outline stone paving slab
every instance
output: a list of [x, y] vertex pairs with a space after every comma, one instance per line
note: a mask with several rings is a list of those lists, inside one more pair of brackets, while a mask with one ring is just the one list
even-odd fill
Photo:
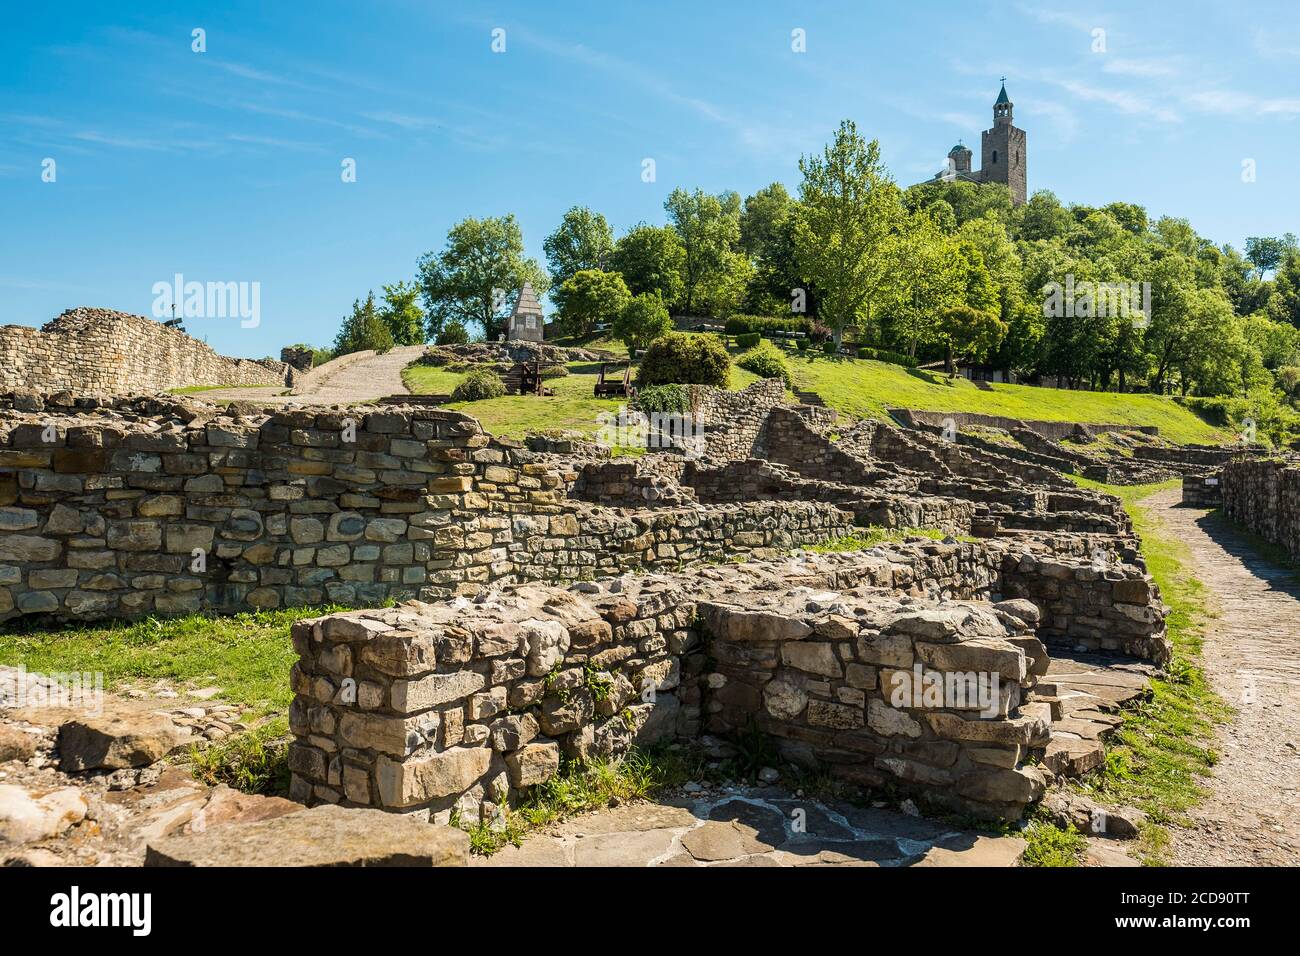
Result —
[[1027, 846], [1023, 839], [954, 829], [941, 823], [882, 808], [862, 808], [836, 802], [797, 797], [781, 788], [734, 788], [699, 796], [630, 804], [578, 816], [525, 839], [521, 847], [508, 847], [489, 857], [472, 857], [471, 866], [493, 867], [528, 866], [557, 867], [588, 866], [791, 866], [1015, 866]]

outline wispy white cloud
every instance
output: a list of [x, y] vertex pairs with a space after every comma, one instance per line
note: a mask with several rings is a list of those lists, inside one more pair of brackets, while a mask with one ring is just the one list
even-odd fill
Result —
[[1042, 24], [1066, 26], [1076, 30], [1085, 31], [1090, 31], [1095, 28], [1104, 26], [1095, 18], [1086, 17], [1073, 12], [1023, 3], [1016, 6], [1019, 12]]
[[288, 149], [308, 151], [320, 151], [324, 149], [321, 144], [297, 140], [249, 134], [231, 133], [226, 135], [226, 140], [230, 142], [255, 146], [261, 146], [279, 149]]
[[1102, 72], [1120, 75], [1143, 77], [1170, 77], [1178, 75], [1180, 69], [1172, 59], [1129, 59], [1108, 56], [1103, 59]]
[[362, 114], [364, 118], [377, 122], [395, 125], [407, 130], [414, 131], [435, 129], [443, 125], [436, 119], [431, 117], [414, 115], [384, 110], [375, 112], [367, 112]]
[[1300, 32], [1294, 31], [1286, 32], [1284, 27], [1280, 33], [1278, 26], [1274, 25], [1267, 30], [1261, 29], [1256, 30], [1254, 34], [1254, 45], [1257, 52], [1266, 57], [1273, 58], [1300, 58]]
[[1124, 89], [1098, 87], [1073, 79], [1050, 79], [1048, 81], [1081, 100], [1092, 102], [1100, 102], [1110, 106], [1127, 115], [1143, 116], [1165, 123], [1181, 123], [1181, 116], [1174, 110], [1133, 91]]
[[1290, 98], [1260, 97], [1236, 90], [1218, 89], [1210, 89], [1188, 93], [1185, 100], [1189, 107], [1199, 112], [1218, 115], [1254, 116], [1280, 116], [1287, 117], [1300, 115], [1300, 99]]
[[94, 129], [78, 131], [72, 134], [73, 138], [80, 141], [106, 146], [132, 150], [157, 151], [170, 152], [208, 148], [213, 144], [209, 141], [199, 141], [179, 139], [161, 139], [103, 132]]

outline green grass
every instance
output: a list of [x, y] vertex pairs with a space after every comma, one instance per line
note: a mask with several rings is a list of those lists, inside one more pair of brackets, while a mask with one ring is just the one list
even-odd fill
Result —
[[224, 784], [246, 793], [282, 795], [288, 794], [290, 773], [287, 761], [288, 745], [290, 741], [287, 717], [277, 716], [258, 727], [203, 750], [192, 748], [189, 755], [191, 772], [196, 779], [209, 786]]
[[1003, 384], [978, 385], [961, 378], [949, 379], [946, 374], [905, 368], [887, 363], [790, 351], [786, 355], [797, 387], [816, 391], [830, 407], [856, 418], [884, 418], [888, 406], [930, 411], [965, 412], [1029, 419], [1159, 426], [1161, 437], [1180, 443], [1213, 443], [1223, 440], [1225, 434], [1165, 396], [1078, 391]]
[[514, 810], [503, 809], [498, 820], [467, 824], [453, 816], [453, 825], [459, 825], [469, 833], [472, 852], [489, 856], [507, 845], [518, 846], [530, 832], [580, 813], [605, 808], [614, 803], [643, 799], [666, 787], [679, 785], [689, 778], [690, 767], [674, 752], [657, 748], [649, 751], [632, 749], [619, 761], [566, 762], [559, 774], [532, 788], [522, 804]]
[[1081, 864], [1087, 844], [1087, 839], [1072, 826], [1060, 828], [1047, 820], [1032, 819], [1021, 835], [1027, 840], [1028, 845], [1021, 859], [1021, 865], [1028, 867], [1076, 867]]
[[[887, 363], [785, 349], [795, 387], [817, 392], [831, 407], [852, 418], [883, 418], [890, 406], [931, 411], [967, 412], [1027, 419], [1092, 422], [1158, 427], [1163, 438], [1180, 443], [1218, 443], [1226, 434], [1169, 398], [1155, 395], [1079, 391], [1000, 384], [977, 385], [961, 378], [949, 379], [945, 374], [905, 368]], [[596, 429], [595, 416], [602, 410], [618, 407], [617, 400], [596, 400], [591, 393], [599, 367], [595, 364], [572, 363], [568, 378], [547, 382], [557, 393], [550, 399], [514, 396], [482, 402], [449, 406], [478, 416], [488, 431], [508, 437], [520, 437], [527, 432], [569, 428], [590, 434]], [[450, 393], [463, 375], [417, 364], [403, 372], [409, 389], [421, 394]], [[551, 344], [604, 349], [626, 357], [624, 345], [606, 338], [557, 339]], [[737, 389], [758, 380], [754, 374], [734, 369], [730, 388]]]
[[168, 389], [167, 394], [180, 395], [193, 394], [217, 390], [234, 389], [268, 389], [284, 391], [283, 385], [197, 385]]
[[41, 629], [20, 627], [0, 636], [0, 664], [23, 665], [32, 672], [102, 672], [106, 689], [137, 681], [165, 681], [177, 685], [214, 685], [222, 688], [222, 699], [246, 706], [253, 717], [284, 712], [292, 698], [287, 675], [296, 659], [288, 634], [294, 620], [345, 609], [333, 606], [239, 613], [232, 616], [199, 615]]
[[894, 529], [878, 526], [869, 526], [854, 534], [832, 539], [817, 545], [809, 546], [805, 550], [817, 553], [833, 553], [865, 550], [886, 542], [900, 542], [910, 536], [922, 536], [936, 540], [943, 540], [948, 534], [942, 530], [918, 528]]
[[[569, 376], [545, 380], [545, 385], [555, 393], [547, 397], [511, 395], [475, 402], [455, 402], [444, 407], [472, 415], [493, 435], [519, 439], [528, 434], [564, 430], [576, 431], [591, 436], [599, 430], [601, 413], [615, 414], [626, 401], [618, 398], [596, 398], [593, 393], [600, 366], [595, 363], [569, 363]], [[417, 394], [450, 394], [465, 374], [425, 365], [412, 365], [403, 371], [403, 379], [409, 390]], [[733, 391], [758, 381], [757, 375], [733, 368], [730, 385]]]
[[1192, 574], [1192, 557], [1185, 544], [1169, 535], [1142, 500], [1157, 491], [1179, 486], [1179, 480], [1140, 486], [1108, 486], [1076, 477], [1077, 484], [1114, 494], [1123, 500], [1141, 540], [1142, 553], [1170, 611], [1166, 622], [1174, 653], [1165, 679], [1153, 680], [1150, 699], [1126, 710], [1124, 723], [1107, 745], [1105, 765], [1077, 785], [1099, 803], [1137, 807], [1148, 813], [1149, 823], [1142, 834], [1139, 851], [1149, 865], [1163, 862], [1163, 848], [1169, 840], [1166, 826], [1187, 824], [1186, 811], [1205, 797], [1204, 781], [1219, 758], [1213, 747], [1215, 726], [1229, 719], [1233, 711], [1210, 689], [1200, 662], [1206, 626], [1211, 617], [1205, 586]]

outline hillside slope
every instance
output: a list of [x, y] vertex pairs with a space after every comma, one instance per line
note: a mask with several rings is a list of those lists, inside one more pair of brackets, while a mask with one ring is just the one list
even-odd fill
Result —
[[1157, 426], [1162, 437], [1180, 443], [1216, 443], [1225, 439], [1226, 435], [1168, 397], [1143, 394], [1122, 394], [983, 383], [978, 385], [961, 378], [950, 380], [945, 374], [905, 368], [881, 362], [818, 355], [810, 357], [792, 354], [788, 359], [797, 387], [817, 392], [829, 406], [854, 417], [884, 417], [889, 406], [929, 411], [969, 412], [1018, 418]]

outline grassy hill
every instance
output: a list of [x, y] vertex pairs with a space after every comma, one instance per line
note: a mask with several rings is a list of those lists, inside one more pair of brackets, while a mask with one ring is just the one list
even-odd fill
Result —
[[[598, 378], [599, 365], [592, 363], [568, 363], [569, 376], [547, 380], [546, 384], [555, 394], [548, 397], [511, 395], [481, 401], [452, 403], [444, 407], [470, 414], [477, 418], [488, 432], [504, 437], [521, 438], [528, 433], [558, 430], [573, 430], [592, 436], [600, 426], [599, 415], [603, 412], [616, 413], [625, 400], [594, 397], [594, 386]], [[409, 390], [417, 394], [450, 394], [464, 374], [428, 366], [414, 365], [403, 371], [403, 379]], [[757, 376], [739, 369], [732, 369], [731, 388], [735, 390], [757, 381]]]
[[[986, 383], [978, 385], [960, 378], [950, 380], [945, 374], [909, 369], [887, 363], [790, 351], [787, 356], [796, 387], [818, 393], [828, 405], [853, 418], [884, 418], [889, 407], [948, 412], [969, 412], [1018, 418], [1157, 426], [1163, 438], [1180, 443], [1216, 443], [1228, 436], [1171, 399], [1155, 395], [1076, 391]], [[603, 411], [616, 411], [621, 401], [595, 398], [592, 393], [599, 366], [592, 363], [569, 363], [569, 376], [547, 381], [556, 394], [552, 397], [516, 396], [447, 406], [477, 416], [490, 433], [516, 438], [533, 431], [569, 429], [591, 434], [598, 428], [597, 416]], [[417, 394], [450, 393], [463, 374], [416, 364], [403, 372], [407, 387]], [[623, 344], [604, 340], [577, 342], [559, 341], [626, 354]], [[753, 374], [733, 368], [731, 389], [741, 388], [757, 379]]]
[[887, 406], [929, 411], [966, 412], [1031, 419], [1157, 426], [1163, 438], [1180, 443], [1215, 443], [1227, 436], [1170, 398], [1152, 395], [1078, 391], [989, 383], [976, 384], [961, 378], [950, 380], [946, 374], [910, 369], [886, 363], [820, 355], [790, 354], [789, 361], [797, 387], [817, 392], [829, 406], [854, 417], [884, 417]]

